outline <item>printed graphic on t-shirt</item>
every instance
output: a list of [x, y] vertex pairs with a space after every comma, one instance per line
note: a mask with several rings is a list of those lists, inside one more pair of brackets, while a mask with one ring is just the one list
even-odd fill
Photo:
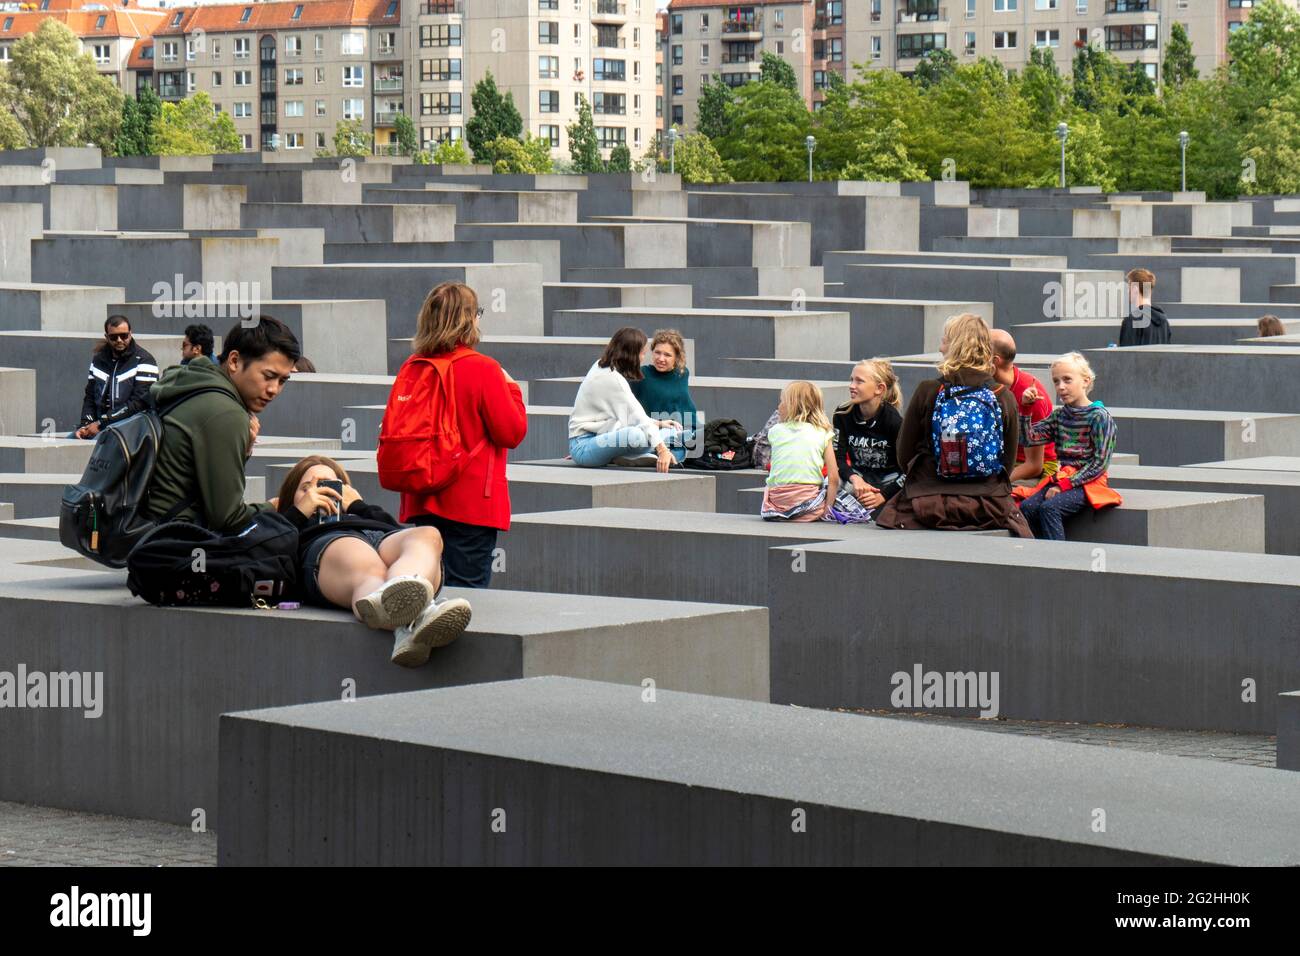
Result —
[[862, 435], [848, 435], [853, 467], [858, 470], [871, 470], [882, 471], [890, 469], [893, 465], [889, 440]]

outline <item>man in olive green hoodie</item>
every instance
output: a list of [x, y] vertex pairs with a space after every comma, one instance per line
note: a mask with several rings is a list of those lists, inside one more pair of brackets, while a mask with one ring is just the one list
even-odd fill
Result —
[[276, 397], [288, 380], [301, 350], [294, 334], [279, 321], [263, 315], [254, 326], [235, 325], [226, 336], [218, 362], [195, 362], [167, 369], [150, 391], [155, 407], [163, 410], [187, 394], [204, 389], [216, 390], [188, 399], [164, 417], [164, 434], [151, 480], [145, 516], [156, 521], [182, 502], [193, 502], [173, 516], [179, 520], [191, 520], [215, 531], [236, 530], [269, 504], [245, 504], [245, 466], [258, 425], [256, 415]]

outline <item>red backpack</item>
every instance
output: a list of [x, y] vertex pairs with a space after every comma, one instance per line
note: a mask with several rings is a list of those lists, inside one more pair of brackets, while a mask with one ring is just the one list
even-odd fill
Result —
[[470, 450], [464, 448], [458, 425], [453, 372], [453, 363], [471, 352], [462, 352], [435, 357], [412, 355], [402, 366], [391, 391], [380, 429], [377, 456], [379, 480], [382, 487], [389, 490], [419, 495], [434, 494], [452, 485], [487, 443], [486, 437]]

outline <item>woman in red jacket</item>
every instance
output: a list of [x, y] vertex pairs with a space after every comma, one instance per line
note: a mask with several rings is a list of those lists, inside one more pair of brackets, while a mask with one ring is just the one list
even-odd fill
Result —
[[498, 532], [508, 530], [511, 512], [506, 476], [507, 451], [521, 444], [527, 429], [526, 411], [519, 384], [493, 359], [474, 350], [480, 340], [479, 321], [483, 313], [474, 291], [462, 283], [446, 282], [430, 291], [419, 312], [412, 353], [419, 356], [451, 356], [455, 358], [453, 381], [457, 419], [464, 448], [472, 449], [485, 439], [484, 445], [451, 486], [432, 494], [401, 494], [400, 521], [437, 528], [442, 535], [445, 582], [448, 586], [487, 587], [490, 582], [493, 556]]

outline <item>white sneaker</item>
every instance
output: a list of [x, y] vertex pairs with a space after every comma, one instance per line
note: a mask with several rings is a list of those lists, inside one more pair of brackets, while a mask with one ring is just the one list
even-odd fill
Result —
[[356, 611], [360, 619], [370, 628], [385, 630], [394, 630], [413, 621], [434, 598], [434, 588], [428, 580], [416, 575], [404, 575], [387, 581], [378, 589], [356, 602]]
[[395, 632], [395, 641], [391, 661], [404, 667], [417, 667], [426, 663], [433, 648], [445, 646], [456, 640], [469, 624], [472, 616], [472, 609], [468, 601], [462, 598], [453, 598], [440, 603], [430, 602], [410, 624], [400, 627]]

